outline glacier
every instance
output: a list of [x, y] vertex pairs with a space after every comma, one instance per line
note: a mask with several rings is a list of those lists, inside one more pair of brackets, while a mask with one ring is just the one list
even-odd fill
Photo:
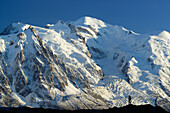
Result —
[[41, 107], [45, 108], [73, 110], [82, 109], [106, 109], [116, 107], [122, 107], [128, 105], [129, 98], [127, 97], [131, 96], [131, 104], [136, 105], [144, 105], [149, 104], [153, 106], [159, 106], [170, 112], [170, 33], [166, 31], [163, 31], [157, 35], [149, 35], [136, 33], [121, 26], [108, 24], [98, 19], [86, 16], [74, 21], [65, 22], [60, 20], [55, 24], [47, 24], [44, 28], [36, 26], [20, 23], [14, 23], [7, 27], [0, 35], [0, 107], [15, 107], [24, 106], [37, 108]]

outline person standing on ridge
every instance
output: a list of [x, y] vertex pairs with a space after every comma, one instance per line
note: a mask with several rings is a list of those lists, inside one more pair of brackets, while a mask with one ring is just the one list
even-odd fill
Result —
[[128, 99], [128, 104], [131, 104], [131, 96], [129, 94]]

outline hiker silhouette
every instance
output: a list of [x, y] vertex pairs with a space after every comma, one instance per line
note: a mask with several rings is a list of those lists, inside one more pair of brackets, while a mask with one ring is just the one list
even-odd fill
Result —
[[128, 104], [131, 104], [131, 96], [129, 94], [128, 99]]

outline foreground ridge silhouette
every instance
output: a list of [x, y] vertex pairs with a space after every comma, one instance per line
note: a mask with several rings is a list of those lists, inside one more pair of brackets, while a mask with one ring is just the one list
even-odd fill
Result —
[[49, 113], [47, 112], [56, 113], [148, 113], [146, 112], [153, 113], [169, 113], [162, 108], [160, 107], [154, 107], [150, 105], [142, 105], [138, 106], [130, 104], [131, 105], [124, 106], [126, 107], [117, 108], [115, 107], [110, 109], [98, 110], [58, 110], [52, 109], [36, 108], [30, 108], [26, 107], [16, 108], [0, 108], [0, 113]]

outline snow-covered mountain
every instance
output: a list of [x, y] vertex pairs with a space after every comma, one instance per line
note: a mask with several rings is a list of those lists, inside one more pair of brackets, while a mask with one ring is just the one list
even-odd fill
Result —
[[89, 17], [83, 17], [75, 21], [63, 22], [65, 21], [59, 21], [55, 24], [48, 24], [43, 28], [26, 24], [18, 23], [13, 23], [2, 32], [0, 36], [0, 106], [5, 107], [16, 107], [20, 106], [37, 107], [60, 109], [69, 109], [73, 110], [78, 109], [105, 109], [115, 107], [120, 107], [128, 105], [129, 94], [131, 97], [131, 104], [138, 105], [150, 104], [154, 106], [160, 106], [170, 112], [170, 33], [166, 31], [161, 32], [158, 36], [142, 35], [126, 29], [120, 26], [114, 26], [97, 19]]

